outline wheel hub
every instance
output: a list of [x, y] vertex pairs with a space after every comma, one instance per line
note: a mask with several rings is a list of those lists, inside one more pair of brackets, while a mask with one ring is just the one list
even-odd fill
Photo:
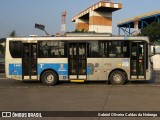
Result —
[[113, 77], [113, 79], [115, 82], [116, 83], [121, 83], [122, 79], [122, 76], [119, 74], [115, 74]]
[[46, 79], [47, 83], [52, 83], [54, 80], [54, 76], [52, 75], [48, 75]]

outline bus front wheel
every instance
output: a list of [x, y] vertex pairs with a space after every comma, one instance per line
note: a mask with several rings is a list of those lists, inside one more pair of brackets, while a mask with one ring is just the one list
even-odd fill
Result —
[[46, 71], [42, 74], [41, 79], [41, 80], [44, 85], [51, 86], [55, 85], [57, 82], [57, 76], [55, 72], [50, 70]]
[[119, 71], [114, 71], [112, 74], [111, 72], [110, 79], [111, 84], [116, 85], [123, 85], [125, 83], [126, 79], [125, 74], [123, 72]]

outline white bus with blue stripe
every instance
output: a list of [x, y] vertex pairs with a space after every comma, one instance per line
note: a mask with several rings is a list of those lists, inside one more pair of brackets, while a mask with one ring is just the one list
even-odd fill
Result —
[[6, 77], [18, 80], [37, 80], [41, 81], [46, 85], [55, 85], [59, 81], [70, 81], [74, 82], [95, 81], [108, 81], [114, 84], [124, 84], [128, 80], [150, 80], [152, 76], [152, 72], [150, 60], [150, 48], [149, 41], [147, 37], [128, 37], [124, 37], [102, 36], [67, 36], [63, 37], [21, 37], [7, 38], [6, 45], [5, 65], [6, 69]]

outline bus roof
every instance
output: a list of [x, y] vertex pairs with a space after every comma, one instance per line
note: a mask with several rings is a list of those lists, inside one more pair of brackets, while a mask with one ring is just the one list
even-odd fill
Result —
[[81, 41], [87, 41], [102, 40], [109, 40], [107, 41], [111, 40], [115, 41], [113, 40], [133, 40], [138, 41], [142, 40], [148, 42], [149, 44], [149, 38], [147, 37], [141, 36], [127, 37], [123, 36], [125, 37], [119, 36], [121, 37], [117, 36], [107, 37], [102, 36], [104, 37], [99, 36], [95, 36], [91, 37], [90, 36], [88, 37], [84, 36], [86, 37], [82, 36], [84, 37], [19, 37], [7, 38], [7, 40], [18, 41], [16, 40], [21, 41], [32, 41], [47, 40], [45, 41], [49, 40], [64, 41], [78, 41], [76, 42]]

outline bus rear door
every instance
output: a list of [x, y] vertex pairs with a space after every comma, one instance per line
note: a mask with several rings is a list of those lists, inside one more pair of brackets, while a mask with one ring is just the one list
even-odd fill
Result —
[[130, 53], [131, 60], [130, 65], [131, 63], [130, 67], [131, 65], [131, 79], [138, 79], [142, 80], [140, 79], [145, 80], [146, 78], [146, 68], [147, 64], [146, 59], [147, 58], [146, 53], [147, 52], [146, 48], [146, 44], [145, 42], [137, 41], [133, 41], [135, 42], [131, 42], [131, 55]]
[[22, 46], [22, 79], [25, 80], [37, 80], [38, 76], [37, 78], [37, 44], [35, 43], [23, 43]]

